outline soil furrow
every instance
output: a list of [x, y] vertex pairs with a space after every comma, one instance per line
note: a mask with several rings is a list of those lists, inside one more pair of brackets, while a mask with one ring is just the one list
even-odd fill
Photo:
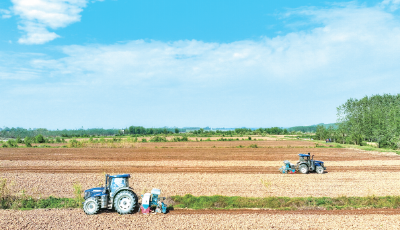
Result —
[[[0, 172], [24, 172], [47, 173], [100, 173], [104, 172], [111, 173], [125, 172], [136, 173], [136, 172], [143, 173], [181, 173], [185, 172], [198, 173], [251, 173], [274, 174], [280, 174], [277, 167], [261, 167], [247, 166], [225, 167], [183, 167], [151, 166], [117, 166], [109, 167], [101, 166], [97, 167], [91, 166], [81, 166], [77, 167], [71, 166], [26, 166], [4, 167], [0, 167]], [[344, 167], [334, 166], [329, 168], [324, 173], [347, 172], [400, 172], [400, 166], [354, 166]]]

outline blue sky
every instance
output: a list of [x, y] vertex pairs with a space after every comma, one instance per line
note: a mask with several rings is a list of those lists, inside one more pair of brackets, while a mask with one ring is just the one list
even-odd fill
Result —
[[397, 94], [400, 81], [400, 25], [399, 14], [400, 0], [364, 1], [180, 1], [91, 0], [3, 0], [0, 4], [0, 126], [55, 129], [72, 128], [121, 128], [133, 125], [149, 127], [173, 126], [248, 127], [285, 127], [323, 123], [336, 122], [336, 108], [348, 99], [386, 93]]

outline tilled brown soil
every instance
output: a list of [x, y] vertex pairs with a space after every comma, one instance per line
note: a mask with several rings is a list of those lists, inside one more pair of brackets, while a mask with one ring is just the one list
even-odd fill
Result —
[[[0, 172], [25, 172], [48, 173], [100, 173], [104, 172], [113, 173], [121, 172], [140, 173], [177, 173], [188, 172], [211, 173], [257, 173], [280, 174], [277, 167], [264, 167], [246, 166], [224, 167], [220, 167], [216, 166], [212, 167], [194, 167], [186, 166], [188, 167], [177, 166], [173, 167], [167, 166], [114, 166], [110, 167], [102, 166], [98, 167], [78, 166], [26, 166], [22, 168], [17, 166], [13, 167], [1, 167]], [[363, 166], [330, 166], [328, 170], [324, 173], [347, 172], [361, 171], [376, 172], [400, 172], [400, 166], [371, 166], [367, 167]]]
[[[360, 209], [338, 210], [319, 210], [315, 209], [307, 210], [299, 210], [289, 211], [279, 210], [257, 209], [241, 209], [219, 210], [201, 210], [181, 209], [177, 209], [169, 212], [169, 214], [173, 215], [186, 214], [228, 214], [232, 215], [249, 214], [278, 214], [283, 215], [292, 214], [296, 214], [298, 215], [303, 214], [328, 215], [368, 215], [373, 214], [394, 215], [400, 215], [400, 209]], [[111, 211], [104, 211], [107, 212], [113, 212]]]
[[[399, 195], [400, 187], [400, 172], [360, 172], [341, 172], [321, 174], [279, 174], [209, 173], [137, 173], [131, 174], [130, 185], [136, 193], [141, 194], [154, 188], [162, 189], [162, 196], [167, 196], [191, 194], [195, 196], [210, 196], [214, 195], [256, 197], [276, 196], [295, 197], [314, 197], [363, 196], [377, 195], [375, 196]], [[13, 191], [17, 192], [24, 189], [27, 194], [31, 194], [37, 197], [46, 197], [50, 196], [63, 197], [74, 197], [73, 183], [80, 183], [83, 189], [97, 187], [104, 183], [104, 173], [31, 173], [7, 172], [0, 173], [0, 177], [6, 178], [14, 184]], [[131, 173], [127, 172], [117, 173]]]
[[144, 215], [140, 214], [120, 215], [114, 212], [105, 212], [92, 216], [85, 215], [82, 210], [76, 209], [54, 209], [52, 210], [38, 210], [24, 211], [4, 210], [0, 211], [0, 226], [4, 229], [142, 229], [140, 228], [149, 229], [400, 229], [400, 215], [398, 211], [390, 210], [382, 210], [369, 212], [365, 211], [358, 212], [344, 211], [341, 213], [325, 211], [321, 212], [310, 211], [296, 212], [256, 211], [223, 211], [219, 212], [213, 211], [174, 211], [165, 215]]
[[[11, 191], [17, 193], [23, 190], [34, 197], [74, 197], [73, 184], [80, 183], [83, 189], [99, 186], [104, 183], [104, 173], [131, 173], [131, 186], [138, 195], [155, 188], [160, 188], [163, 196], [192, 194], [196, 196], [205, 195], [217, 195], [255, 197], [275, 196], [298, 197], [312, 197], [363, 196], [374, 195], [378, 196], [399, 195], [400, 187], [400, 158], [397, 154], [370, 152], [351, 149], [316, 148], [314, 143], [305, 141], [269, 141], [154, 143], [136, 143], [134, 148], [22, 148], [14, 149], [0, 148], [0, 177], [5, 178], [9, 181]], [[58, 210], [40, 210], [24, 211], [0, 210], [0, 225], [2, 229], [126, 229], [149, 228], [174, 229], [400, 229], [400, 210], [350, 210], [330, 211], [308, 210], [288, 212], [261, 210], [239, 210], [225, 211], [205, 210], [201, 211], [189, 210], [176, 210], [166, 215], [146, 216], [138, 214], [122, 215], [107, 211], [95, 216], [87, 216], [79, 209], [62, 209]], [[284, 159], [297, 163], [299, 153], [308, 153], [315, 154], [315, 159], [323, 161], [328, 169], [324, 175], [312, 173], [307, 175], [301, 174], [286, 175], [277, 173]], [[245, 146], [256, 144], [263, 148], [234, 148], [240, 145]]]
[[306, 153], [310, 152], [317, 159], [323, 161], [344, 161], [367, 160], [398, 160], [399, 156], [395, 154], [383, 154], [351, 149], [317, 148], [281, 148], [140, 148], [136, 149], [122, 148], [48, 148], [0, 148], [0, 160], [47, 160], [62, 161], [66, 160], [87, 161], [159, 161], [182, 160], [207, 160], [230, 161], [234, 160], [239, 161], [247, 160], [264, 161], [277, 161], [282, 160], [298, 161], [298, 153]]
[[[315, 147], [315, 143], [308, 141], [289, 141], [273, 139], [266, 137], [256, 137], [257, 141], [242, 140], [243, 137], [239, 138], [239, 141], [232, 137], [224, 137], [224, 139], [234, 139], [234, 141], [215, 141], [221, 138], [219, 137], [213, 137], [209, 138], [214, 141], [203, 141], [208, 138], [196, 138], [191, 137], [189, 142], [140, 142], [141, 138], [139, 138], [139, 142], [127, 142], [121, 141], [131, 145], [126, 145], [127, 147], [132, 148], [162, 148], [166, 147], [171, 148], [193, 148], [234, 147], [238, 147], [240, 146], [247, 147], [254, 144], [260, 147]], [[88, 145], [92, 148], [98, 148], [107, 147], [107, 144], [96, 143], [92, 143]], [[45, 143], [45, 145], [53, 146], [54, 147], [67, 146], [69, 143]], [[39, 146], [44, 144], [34, 143], [33, 146]], [[117, 147], [119, 142], [114, 143]], [[19, 144], [20, 146], [24, 146], [24, 144]], [[148, 140], [150, 138], [145, 138]]]

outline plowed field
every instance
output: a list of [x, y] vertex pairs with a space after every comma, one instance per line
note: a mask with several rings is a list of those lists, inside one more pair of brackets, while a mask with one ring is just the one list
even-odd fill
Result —
[[[267, 140], [265, 141], [241, 141], [154, 143], [136, 143], [133, 148], [0, 148], [0, 176], [13, 182], [12, 191], [17, 192], [23, 190], [36, 197], [58, 196], [63, 197], [73, 197], [73, 184], [77, 182], [85, 189], [103, 184], [104, 174], [131, 173], [131, 185], [138, 194], [156, 187], [162, 190], [164, 196], [189, 194], [196, 195], [217, 195], [256, 197], [275, 196], [304, 197], [337, 196], [400, 195], [400, 156], [393, 153], [382, 153], [340, 148], [315, 148], [315, 143], [306, 141], [283, 141]], [[95, 225], [94, 228], [107, 228], [111, 222], [107, 219], [118, 220], [113, 227], [119, 226], [123, 228], [148, 227], [152, 221], [165, 228], [181, 228], [214, 229], [219, 222], [218, 228], [273, 228], [284, 229], [291, 225], [293, 229], [327, 228], [340, 229], [379, 227], [376, 221], [380, 220], [385, 228], [398, 228], [399, 216], [398, 210], [383, 222], [381, 218], [389, 213], [357, 213], [347, 218], [345, 212], [340, 212], [334, 217], [318, 211], [298, 213], [245, 213], [214, 213], [186, 211], [177, 211], [173, 215], [144, 217], [137, 215], [120, 216], [108, 212], [92, 217], [83, 216], [81, 210], [35, 210], [26, 212], [14, 211], [0, 211], [0, 223], [3, 227], [12, 222], [19, 228], [33, 229], [46, 224], [53, 228], [89, 228], [93, 227], [86, 218], [96, 218], [95, 222], [104, 224]], [[327, 168], [325, 174], [296, 174], [284, 175], [277, 172], [283, 160], [288, 160], [295, 164], [298, 160], [298, 153], [310, 153], [318, 160], [324, 161]], [[37, 215], [42, 217], [35, 226], [27, 221]], [[252, 144], [257, 144], [258, 148], [246, 148]], [[58, 221], [61, 225], [51, 225]], [[239, 217], [230, 218], [234, 214]], [[182, 225], [174, 225], [175, 221]], [[70, 221], [68, 216], [74, 216]], [[355, 220], [359, 220], [355, 226]]]
[[0, 211], [0, 224], [3, 229], [343, 229], [347, 230], [352, 229], [400, 229], [400, 212], [391, 210], [365, 211], [358, 212], [356, 211], [340, 211], [342, 212], [328, 211], [317, 212], [311, 211], [289, 212], [253, 211], [223, 211], [219, 212], [211, 211], [186, 211], [172, 212], [166, 215], [155, 215], [145, 216], [140, 214], [124, 215], [119, 215], [114, 212], [106, 212], [93, 216], [87, 216], [80, 210], [72, 210], [64, 209], [62, 210]]

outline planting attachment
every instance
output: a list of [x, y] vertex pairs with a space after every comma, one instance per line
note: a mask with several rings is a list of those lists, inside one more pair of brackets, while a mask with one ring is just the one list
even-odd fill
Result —
[[[167, 207], [162, 200], [165, 200], [165, 197], [159, 197], [160, 193], [161, 195], [161, 190], [159, 189], [153, 188], [150, 193], [145, 193], [142, 197], [142, 204], [140, 208], [142, 213], [144, 214], [148, 214], [152, 211], [152, 213], [156, 214], [158, 213], [162, 213], [166, 214], [167, 212]], [[156, 207], [152, 210], [152, 207]]]
[[294, 164], [292, 164], [287, 160], [285, 160], [284, 162], [283, 160], [284, 166], [282, 166], [279, 170], [281, 173], [286, 174], [290, 173], [291, 174], [296, 173], [296, 169]]

